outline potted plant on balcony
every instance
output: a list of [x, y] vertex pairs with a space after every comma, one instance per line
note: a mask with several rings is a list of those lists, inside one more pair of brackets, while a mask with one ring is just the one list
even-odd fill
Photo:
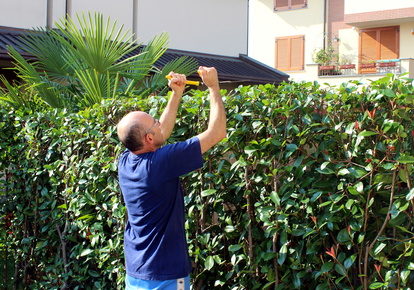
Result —
[[352, 64], [351, 58], [346, 56], [342, 56], [340, 60], [339, 68], [342, 69], [355, 69], [355, 64]]
[[318, 50], [314, 51], [313, 57], [313, 61], [319, 65], [319, 69], [320, 71], [329, 70], [334, 70], [339, 58], [338, 52], [337, 54], [333, 46], [329, 46], [328, 48], [324, 49], [323, 48]]
[[377, 61], [377, 67], [395, 67], [396, 65], [396, 60], [381, 60]]
[[361, 61], [359, 65], [360, 69], [364, 69], [375, 68], [376, 66], [376, 64], [374, 60], [364, 60], [362, 61]]

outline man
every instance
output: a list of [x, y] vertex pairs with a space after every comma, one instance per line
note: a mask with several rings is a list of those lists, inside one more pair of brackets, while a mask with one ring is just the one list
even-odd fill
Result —
[[217, 72], [215, 68], [199, 67], [199, 73], [210, 94], [210, 114], [208, 128], [200, 134], [183, 142], [162, 146], [173, 130], [180, 101], [185, 88], [186, 76], [170, 72], [169, 86], [172, 90], [172, 94], [159, 120], [155, 119], [146, 113], [139, 111], [129, 113], [119, 122], [117, 130], [119, 138], [127, 149], [120, 157], [118, 168], [120, 184], [128, 212], [128, 220], [125, 231], [124, 242], [127, 275], [126, 280], [126, 289], [190, 289], [189, 282], [189, 275], [191, 271], [191, 262], [189, 257], [184, 225], [184, 199], [179, 177], [201, 167], [203, 162], [202, 154], [226, 137], [226, 119], [224, 107], [220, 93]]

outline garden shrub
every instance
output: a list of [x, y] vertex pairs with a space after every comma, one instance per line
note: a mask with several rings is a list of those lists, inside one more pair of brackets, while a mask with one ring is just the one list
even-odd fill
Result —
[[[366, 86], [351, 82], [334, 89], [317, 83], [295, 83], [241, 87], [230, 93], [223, 91], [228, 121], [228, 137], [205, 154], [205, 167], [182, 178], [186, 194], [188, 240], [194, 268], [191, 278], [196, 289], [406, 289], [414, 284], [413, 238], [414, 190], [412, 186], [414, 156], [413, 151], [414, 125], [413, 120], [414, 98], [412, 80], [389, 75]], [[157, 117], [165, 106], [167, 97], [152, 96], [145, 100], [116, 99], [74, 114], [58, 108], [33, 114], [29, 111], [2, 109], [0, 146], [1, 198], [1, 214], [5, 230], [1, 237], [2, 262], [9, 268], [4, 280], [10, 285], [32, 288], [109, 289], [123, 287], [124, 274], [122, 241], [125, 209], [117, 182], [116, 159], [123, 149], [116, 138], [116, 123], [129, 110], [140, 108]], [[179, 141], [195, 135], [206, 128], [209, 114], [207, 92], [191, 90], [184, 96], [174, 132], [169, 142]]]

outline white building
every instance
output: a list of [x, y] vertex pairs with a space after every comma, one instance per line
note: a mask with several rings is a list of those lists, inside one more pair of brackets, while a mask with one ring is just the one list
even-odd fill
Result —
[[[200, 65], [216, 66], [218, 70], [220, 79], [234, 87], [240, 84], [279, 83], [288, 79], [288, 75], [256, 61], [248, 57], [248, 0], [211, 0], [207, 1], [195, 0], [158, 1], [150, 0], [54, 0], [0, 0], [0, 67], [8, 65], [6, 45], [15, 45], [15, 39], [22, 29], [30, 29], [38, 27], [46, 27], [55, 28], [55, 21], [63, 21], [67, 14], [73, 19], [83, 14], [99, 12], [108, 17], [120, 27], [137, 37], [139, 43], [145, 44], [156, 35], [162, 32], [169, 32], [169, 56], [176, 56], [189, 55], [197, 60]], [[163, 65], [165, 61], [161, 60], [157, 65]]]
[[[385, 73], [390, 72], [397, 74], [409, 72], [410, 77], [414, 76], [413, 60], [414, 56], [414, 1], [400, 0], [389, 1], [384, 0], [251, 0], [249, 14], [249, 56], [289, 74], [293, 80], [305, 80], [310, 81], [317, 80], [331, 84], [339, 84], [346, 80], [375, 79], [383, 77]], [[333, 63], [334, 69], [324, 71], [314, 62], [315, 51], [333, 46], [335, 53], [339, 53], [339, 61]], [[345, 63], [354, 64], [355, 68], [342, 69], [338, 66]], [[371, 68], [364, 68], [364, 66], [374, 66]]]

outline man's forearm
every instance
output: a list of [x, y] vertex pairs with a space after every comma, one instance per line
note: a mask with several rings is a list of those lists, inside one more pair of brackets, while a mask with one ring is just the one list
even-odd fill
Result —
[[207, 130], [198, 135], [200, 142], [201, 152], [204, 153], [213, 146], [222, 140], [226, 137], [226, 116], [224, 106], [220, 92], [218, 88], [210, 88], [210, 113], [208, 126]]
[[220, 92], [219, 87], [213, 87], [209, 89], [210, 91], [210, 113], [208, 129], [213, 130], [221, 137], [221, 139], [225, 138], [226, 132], [226, 116], [224, 106]]
[[175, 124], [177, 113], [181, 98], [182, 94], [177, 92], [173, 91], [171, 96], [164, 111], [163, 112], [160, 118], [160, 123], [161, 123], [160, 127], [162, 132], [165, 139], [168, 139], [170, 136]]

